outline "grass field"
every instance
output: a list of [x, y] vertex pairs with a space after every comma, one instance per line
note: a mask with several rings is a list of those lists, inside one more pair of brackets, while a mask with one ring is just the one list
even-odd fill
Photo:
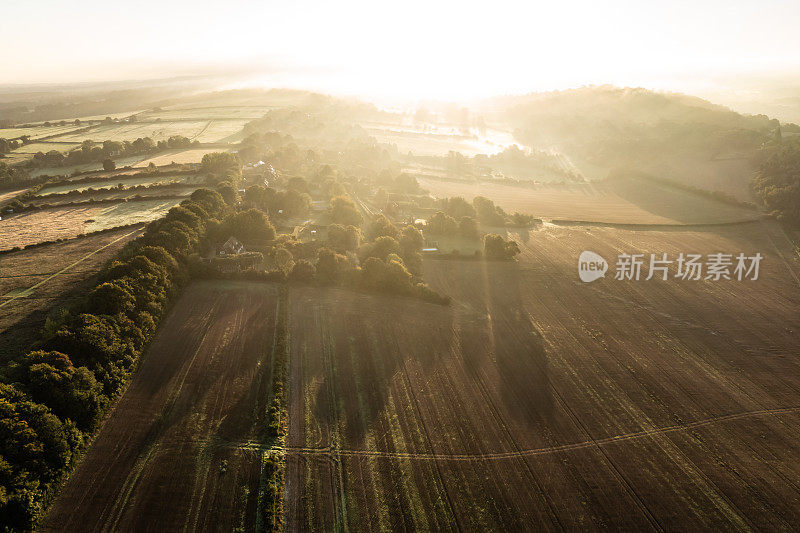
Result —
[[11, 249], [41, 242], [73, 237], [82, 234], [140, 222], [148, 222], [162, 216], [172, 207], [181, 202], [180, 198], [174, 199], [156, 199], [126, 202], [107, 206], [75, 206], [47, 208], [5, 216], [0, 223], [0, 250]]
[[[790, 529], [800, 520], [796, 432], [800, 430], [800, 366], [796, 360], [800, 264], [777, 225], [759, 222], [711, 231], [633, 231], [610, 228], [548, 228], [515, 237], [524, 242], [520, 262], [425, 261], [425, 276], [434, 288], [454, 298], [451, 308], [404, 300], [361, 295], [338, 290], [300, 289], [290, 292], [291, 367], [287, 485], [287, 530], [462, 529], [466, 530], [575, 529], [669, 530]], [[761, 252], [765, 256], [758, 282], [621, 281], [606, 279], [587, 285], [577, 279], [577, 257], [584, 248], [608, 257], [620, 252]]]
[[17, 246], [21, 247], [40, 242], [73, 237], [86, 232], [87, 220], [95, 218], [103, 208], [94, 206], [80, 206], [38, 210], [4, 216], [0, 224], [0, 250], [10, 249]]
[[36, 152], [41, 152], [46, 153], [53, 150], [65, 153], [81, 145], [77, 143], [34, 142], [23, 146], [6, 154], [1, 160], [9, 165], [21, 163], [31, 160]]
[[53, 150], [65, 153], [81, 145], [78, 143], [42, 142], [35, 142], [22, 146], [10, 153], [15, 154], [34, 154], [38, 152], [46, 153]]
[[133, 165], [136, 168], [140, 168], [147, 167], [151, 162], [158, 166], [168, 165], [174, 163], [179, 164], [200, 163], [203, 156], [207, 153], [222, 151], [227, 151], [223, 148], [208, 148], [204, 149], [173, 150], [141, 161]]
[[508, 212], [519, 212], [533, 215], [540, 218], [627, 224], [711, 224], [751, 220], [759, 217], [757, 212], [724, 203], [671, 187], [631, 180], [616, 180], [607, 182], [580, 184], [545, 184], [529, 187], [522, 187], [498, 183], [445, 180], [419, 177], [418, 181], [421, 187], [437, 197], [461, 196], [470, 201], [477, 195], [488, 197]]
[[77, 201], [82, 202], [90, 200], [100, 201], [101, 200], [124, 200], [140, 201], [139, 198], [178, 197], [189, 197], [199, 186], [188, 185], [178, 187], [156, 188], [140, 190], [110, 190], [106, 189], [94, 192], [90, 195], [81, 195], [80, 197], [68, 196], [57, 196], [33, 197], [28, 203], [35, 205], [40, 205], [57, 206], [71, 203]]
[[194, 284], [170, 312], [124, 396], [79, 466], [51, 508], [42, 530], [145, 530], [258, 531], [262, 450], [260, 445], [271, 379], [270, 373], [278, 292], [273, 285], [224, 282]]
[[[77, 118], [83, 122], [90, 121], [101, 121], [109, 117], [113, 119], [123, 119], [128, 117], [142, 112], [142, 110], [134, 110], [132, 111], [123, 112], [117, 113], [111, 113], [99, 115], [95, 115], [78, 117], [74, 117], [69, 119], [64, 119], [68, 122], [74, 122]], [[43, 123], [39, 123], [35, 125], [40, 125]]]
[[[44, 175], [51, 176], [69, 176], [76, 172], [87, 172], [103, 170], [102, 161], [98, 161], [83, 164], [57, 167], [39, 167], [32, 169], [29, 173], [31, 177], [35, 177]], [[119, 168], [133, 165], [149, 157], [149, 154], [140, 154], [140, 155], [122, 158], [116, 158], [114, 161]]]
[[244, 138], [243, 127], [250, 120], [210, 120], [206, 128], [194, 139], [202, 143], [217, 143], [222, 142], [229, 143], [238, 142]]
[[170, 208], [180, 204], [181, 198], [175, 199], [155, 199], [136, 201], [130, 201], [103, 207], [92, 217], [93, 221], [87, 224], [85, 232], [93, 232], [118, 226], [150, 221], [163, 217]]
[[41, 138], [65, 134], [85, 127], [87, 126], [70, 124], [63, 126], [53, 126], [47, 127], [43, 126], [39, 126], [24, 128], [10, 128], [0, 129], [0, 138], [13, 139], [28, 135], [32, 141]]
[[122, 183], [129, 187], [140, 185], [148, 185], [178, 183], [188, 181], [186, 176], [162, 176], [141, 176], [133, 178], [128, 178], [121, 175], [117, 180], [115, 177], [105, 178], [97, 181], [76, 183], [66, 182], [42, 188], [38, 193], [39, 196], [69, 192], [73, 190], [81, 191], [90, 188], [99, 189], [115, 187], [120, 183]]
[[20, 353], [40, 337], [40, 330], [48, 313], [67, 306], [80, 288], [88, 285], [87, 281], [127, 242], [139, 235], [140, 230], [125, 228], [119, 230], [6, 254], [0, 255], [0, 360]]
[[80, 142], [89, 139], [99, 143], [106, 140], [121, 141], [127, 140], [131, 141], [141, 137], [149, 137], [156, 141], [165, 140], [174, 135], [181, 135], [193, 139], [207, 126], [208, 121], [194, 121], [167, 122], [153, 123], [128, 123], [105, 125], [98, 126], [87, 132], [71, 135], [65, 135], [58, 138], [59, 141], [73, 141]]
[[268, 106], [238, 106], [196, 107], [188, 105], [179, 105], [165, 108], [159, 111], [149, 111], [142, 114], [137, 118], [144, 120], [153, 120], [160, 117], [162, 121], [177, 120], [198, 120], [202, 119], [217, 120], [225, 119], [228, 120], [242, 120], [247, 121], [261, 117], [268, 112], [272, 108]]

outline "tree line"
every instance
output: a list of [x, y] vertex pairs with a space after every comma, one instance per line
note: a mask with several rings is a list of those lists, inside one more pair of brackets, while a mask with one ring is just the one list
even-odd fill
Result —
[[[98, 143], [88, 140], [82, 141], [81, 146], [66, 153], [56, 150], [35, 153], [29, 165], [44, 167], [55, 167], [76, 165], [107, 160], [114, 157], [128, 157], [156, 151], [190, 147], [198, 143], [183, 136], [176, 135], [164, 140], [154, 141], [151, 137], [138, 138], [133, 141], [116, 141], [108, 140]], [[113, 170], [112, 167], [105, 170]]]
[[200, 188], [163, 218], [149, 224], [144, 234], [124, 247], [113, 262], [101, 271], [94, 287], [76, 304], [56, 317], [46, 320], [40, 341], [27, 353], [7, 363], [0, 371], [0, 523], [11, 529], [30, 529], [36, 524], [62, 477], [68, 473], [96, 430], [103, 415], [119, 395], [169, 306], [188, 280], [188, 256], [198, 250], [210, 224], [225, 217], [230, 209], [218, 192]]

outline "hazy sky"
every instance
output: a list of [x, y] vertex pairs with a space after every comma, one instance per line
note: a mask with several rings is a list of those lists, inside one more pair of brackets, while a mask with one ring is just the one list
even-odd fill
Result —
[[392, 96], [468, 97], [604, 83], [669, 88], [708, 83], [715, 75], [792, 70], [800, 73], [800, 0], [721, 1], [609, 1], [583, 0], [539, 2], [405, 0], [401, 2], [359, 1], [324, 1], [170, 0], [129, 2], [36, 0], [5, 3], [0, 21], [0, 83], [87, 81], [193, 74], [209, 68], [236, 68], [253, 65], [269, 74], [266, 81], [338, 92]]

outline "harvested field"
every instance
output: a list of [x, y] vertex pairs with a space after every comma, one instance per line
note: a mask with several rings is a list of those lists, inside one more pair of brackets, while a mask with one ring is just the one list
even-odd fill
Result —
[[469, 201], [479, 195], [487, 197], [508, 212], [516, 211], [547, 219], [560, 219], [625, 224], [666, 224], [671, 225], [728, 223], [758, 218], [757, 212], [714, 200], [675, 188], [652, 183], [644, 183], [632, 180], [617, 180], [600, 183], [576, 184], [548, 184], [526, 187], [496, 183], [443, 180], [421, 177], [417, 179], [421, 187], [428, 190], [436, 197], [462, 196]]
[[11, 355], [17, 355], [39, 337], [39, 332], [48, 313], [67, 306], [70, 301], [96, 272], [126, 243], [141, 234], [141, 229], [125, 228], [119, 230], [0, 255], [0, 361]]
[[254, 531], [259, 524], [260, 479], [262, 458], [261, 436], [267, 404], [278, 292], [273, 285], [224, 282], [195, 283], [170, 312], [125, 394], [49, 512], [42, 531], [156, 530]]
[[134, 200], [102, 207], [86, 226], [86, 232], [93, 232], [118, 226], [153, 221], [165, 215], [167, 211], [181, 202], [181, 198], [172, 198], [168, 199], [156, 199]]
[[[289, 530], [465, 529], [470, 530], [616, 529], [717, 530], [760, 528], [785, 531], [800, 521], [796, 433], [800, 430], [800, 366], [797, 349], [800, 262], [779, 227], [766, 221], [707, 230], [638, 231], [593, 227], [549, 227], [516, 237], [524, 251], [518, 263], [426, 260], [424, 274], [431, 286], [455, 299], [450, 307], [335, 290], [291, 289], [289, 319], [292, 342], [287, 466], [287, 524]], [[764, 256], [758, 281], [615, 281], [612, 275], [588, 285], [577, 279], [577, 258], [582, 250], [594, 250], [610, 260], [619, 253], [760, 252]]]
[[4, 216], [0, 224], [0, 250], [4, 250], [41, 242], [73, 237], [87, 232], [87, 220], [94, 219], [104, 208], [95, 206], [80, 207], [68, 207], [36, 210]]
[[723, 191], [741, 200], [752, 201], [753, 197], [751, 182], [756, 170], [749, 156], [738, 158], [734, 157], [728, 158], [710, 159], [703, 157], [679, 157], [660, 162], [654, 162], [650, 167], [646, 166], [642, 170], [656, 176], [663, 176], [685, 184], [713, 191]]

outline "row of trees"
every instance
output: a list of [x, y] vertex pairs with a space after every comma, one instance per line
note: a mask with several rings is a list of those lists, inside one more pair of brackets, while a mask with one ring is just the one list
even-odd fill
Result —
[[475, 218], [481, 223], [488, 226], [503, 227], [509, 226], [518, 227], [530, 226], [536, 219], [532, 216], [516, 212], [512, 214], [508, 214], [491, 200], [482, 196], [476, 196], [471, 204], [461, 197], [452, 197], [439, 200], [439, 207], [445, 213], [457, 219], [466, 216]]
[[431, 235], [456, 236], [472, 239], [478, 238], [479, 234], [477, 223], [475, 218], [467, 216], [462, 216], [457, 220], [453, 217], [441, 211], [438, 211], [428, 219], [425, 228], [426, 233]]
[[104, 411], [120, 393], [171, 301], [180, 291], [188, 277], [187, 257], [198, 249], [209, 227], [229, 213], [229, 207], [218, 193], [201, 188], [161, 219], [150, 224], [143, 236], [125, 246], [116, 259], [100, 273], [99, 282], [81, 301], [55, 319], [48, 319], [43, 330], [43, 340], [30, 352], [12, 361], [0, 370], [0, 523], [8, 528], [25, 530], [33, 527], [61, 477], [70, 469], [73, 461], [97, 427]]
[[35, 166], [55, 167], [77, 165], [86, 163], [106, 160], [115, 157], [127, 157], [161, 150], [191, 147], [194, 143], [186, 137], [175, 135], [166, 140], [155, 141], [149, 137], [139, 138], [133, 141], [115, 141], [107, 140], [101, 143], [96, 143], [90, 140], [84, 140], [80, 147], [70, 151], [65, 154], [57, 150], [53, 150], [46, 152], [38, 152], [33, 156], [32, 163]]

